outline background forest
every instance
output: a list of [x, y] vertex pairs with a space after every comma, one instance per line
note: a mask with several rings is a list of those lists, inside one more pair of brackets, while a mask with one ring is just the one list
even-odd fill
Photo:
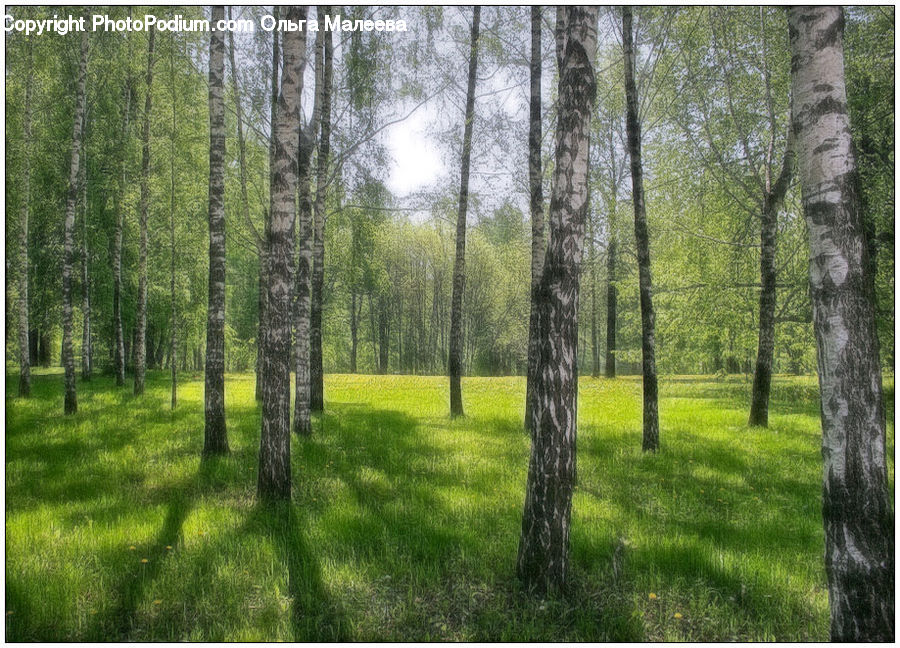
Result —
[[[333, 167], [325, 185], [325, 265], [322, 298], [324, 371], [439, 374], [446, 372], [459, 149], [467, 41], [465, 22], [453, 8], [393, 8], [390, 15], [405, 16], [414, 31], [403, 33], [350, 32], [335, 40], [332, 124]], [[710, 8], [679, 11], [647, 8], [637, 12], [638, 78], [642, 98], [647, 200], [657, 312], [657, 357], [661, 373], [752, 373], [758, 330], [760, 182], [780, 169], [788, 115], [787, 31], [780, 10]], [[527, 10], [507, 7], [486, 9], [473, 133], [472, 184], [464, 308], [464, 373], [472, 376], [522, 374], [527, 361], [530, 245], [527, 168]], [[181, 369], [202, 370], [207, 288], [207, 34], [176, 32], [158, 36], [150, 126], [147, 359], [150, 368], [167, 366], [171, 316], [169, 290], [170, 216], [175, 230], [175, 300]], [[75, 272], [74, 291], [90, 294], [93, 358], [99, 370], [113, 365], [113, 252], [118, 211], [122, 210], [122, 321], [127, 363], [132, 366], [137, 293], [141, 146], [147, 41], [146, 33], [92, 33], [87, 76], [83, 187], [79, 195], [76, 251], [84, 271]], [[6, 204], [7, 322], [15, 322], [16, 274], [24, 262], [16, 244], [23, 195], [22, 169], [25, 144], [32, 148], [28, 262], [32, 362], [43, 366], [60, 362], [63, 225], [78, 39], [56, 36], [29, 39], [11, 33], [7, 38]], [[620, 25], [603, 15], [597, 66], [602, 72], [592, 136], [591, 203], [582, 286], [579, 362], [582, 372], [604, 372], [608, 317], [615, 317], [618, 372], [640, 372], [640, 322], [624, 131]], [[259, 239], [267, 206], [271, 32], [234, 33], [234, 68], [226, 67], [226, 370], [245, 371], [255, 367], [258, 311]], [[879, 329], [883, 364], [893, 367], [893, 174], [893, 11], [885, 7], [860, 7], [846, 11], [847, 82], [877, 281]], [[792, 183], [778, 219], [775, 372], [800, 374], [815, 371], [815, 354], [807, 285], [807, 245], [797, 186]], [[390, 190], [391, 136], [403, 129], [403, 118], [427, 112], [429, 133], [450, 171], [402, 196]], [[554, 92], [544, 92], [545, 178], [552, 172]], [[34, 71], [31, 138], [22, 137], [29, 47]], [[545, 28], [545, 88], [552, 88], [552, 29]], [[75, 299], [75, 354], [80, 357], [83, 300]], [[386, 15], [380, 7], [356, 7], [344, 12], [355, 17]], [[7, 326], [8, 362], [18, 357], [15, 329]], [[233, 17], [256, 17], [269, 8], [234, 8]], [[168, 9], [187, 18], [201, 15], [202, 7]], [[110, 15], [140, 14], [143, 9], [109, 8]], [[132, 95], [123, 116], [123, 87]], [[243, 129], [238, 132], [238, 99]]]
[[[13, 641], [473, 641], [894, 640], [894, 7], [555, 7], [107, 7], [88, 10], [116, 20], [177, 19], [182, 29], [25, 34], [6, 16], [5, 140], [6, 260], [6, 639]], [[60, 8], [15, 7], [15, 19], [47, 20]], [[190, 29], [196, 19], [237, 29]], [[321, 30], [288, 28], [317, 18]]]

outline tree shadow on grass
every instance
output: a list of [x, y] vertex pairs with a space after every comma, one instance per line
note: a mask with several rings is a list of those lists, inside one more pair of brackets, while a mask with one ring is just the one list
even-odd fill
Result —
[[245, 531], [269, 537], [275, 545], [288, 571], [288, 588], [292, 600], [291, 621], [295, 642], [321, 641], [340, 642], [351, 640], [349, 625], [339, 604], [332, 599], [322, 581], [321, 569], [303, 534], [303, 523], [292, 502], [260, 503], [256, 506], [246, 524]]
[[[122, 548], [116, 549], [108, 559], [116, 564], [128, 564], [112, 589], [114, 605], [97, 619], [96, 623], [85, 632], [85, 639], [92, 641], [127, 640], [131, 638], [136, 628], [136, 613], [147, 591], [160, 574], [167, 558], [172, 555], [183, 541], [183, 526], [197, 499], [205, 492], [215, 490], [222, 484], [223, 473], [228, 473], [231, 462], [227, 457], [208, 457], [201, 460], [197, 473], [179, 483], [157, 489], [151, 500], [168, 503], [166, 513], [162, 526], [152, 542], [136, 545], [134, 550]], [[130, 505], [124, 501], [117, 509], [121, 514]]]
[[212, 457], [202, 460], [197, 474], [179, 484], [160, 489], [159, 498], [168, 503], [165, 519], [155, 539], [146, 545], [136, 546], [134, 550], [118, 550], [113, 558], [118, 564], [125, 563], [131, 564], [122, 574], [117, 585], [113, 588], [116, 604], [96, 622], [86, 634], [88, 640], [98, 641], [116, 638], [128, 639], [134, 629], [135, 614], [147, 590], [158, 576], [166, 560], [183, 540], [182, 528], [200, 492], [208, 490], [216, 478], [222, 458]]

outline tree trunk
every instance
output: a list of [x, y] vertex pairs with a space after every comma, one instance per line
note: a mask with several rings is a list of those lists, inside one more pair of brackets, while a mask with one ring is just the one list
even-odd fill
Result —
[[389, 326], [389, 306], [385, 297], [379, 297], [378, 302], [378, 331], [379, 341], [378, 374], [387, 374], [390, 343]]
[[128, 159], [127, 150], [129, 127], [131, 95], [131, 79], [127, 78], [124, 89], [124, 105], [122, 138], [120, 144], [121, 165], [120, 182], [117, 194], [116, 224], [114, 238], [113, 265], [114, 284], [113, 288], [114, 346], [114, 359], [116, 382], [116, 386], [125, 386], [125, 367], [127, 355], [122, 316], [122, 256], [125, 214], [125, 195], [127, 183], [127, 173]]
[[[243, 109], [235, 57], [234, 39], [233, 32], [229, 32], [229, 59], [231, 70], [232, 89], [235, 100], [235, 105], [239, 152], [241, 199], [242, 212], [245, 223], [252, 234], [258, 253], [260, 264], [258, 299], [258, 311], [259, 315], [256, 368], [256, 398], [261, 399], [261, 370], [263, 321], [265, 308], [263, 284], [263, 274], [265, 250], [267, 243], [267, 232], [261, 238], [251, 220], [247, 187], [246, 148], [243, 126]], [[273, 87], [277, 89], [277, 57], [273, 62]], [[273, 31], [276, 53], [277, 51], [277, 31]], [[232, 14], [232, 10], [229, 5], [228, 16], [230, 21]], [[277, 99], [277, 95], [273, 100], [272, 107]], [[271, 144], [270, 146], [270, 167], [271, 165]]]
[[544, 232], [541, 149], [542, 133], [541, 81], [542, 73], [541, 40], [541, 6], [531, 6], [530, 105], [529, 112], [529, 160], [530, 209], [532, 234], [531, 251], [531, 288], [526, 385], [525, 429], [530, 431], [535, 394], [535, 387], [538, 369], [538, 312], [537, 295], [544, 258]]
[[300, 147], [299, 174], [298, 251], [298, 257], [295, 288], [295, 403], [293, 429], [298, 435], [309, 436], [312, 432], [310, 414], [310, 278], [313, 252], [313, 229], [311, 207], [309, 167], [309, 158], [302, 143]]
[[[306, 55], [306, 31], [289, 31], [284, 34], [282, 49], [283, 59], [281, 87], [273, 130], [275, 158], [272, 193], [271, 231], [269, 236], [265, 355], [263, 402], [258, 475], [258, 497], [264, 500], [291, 499], [290, 443], [290, 350], [291, 346], [293, 242], [297, 185], [301, 95]], [[294, 22], [306, 18], [306, 8], [291, 6], [287, 11], [287, 19]]]
[[134, 395], [140, 395], [144, 393], [146, 362], [147, 302], [147, 259], [150, 163], [150, 133], [155, 36], [156, 30], [152, 28], [149, 33], [146, 85], [146, 94], [142, 127], [142, 149], [141, 186], [139, 220], [140, 230], [139, 265], [139, 284], [137, 300], [136, 345], [134, 385]]
[[[82, 159], [80, 165], [80, 187], [82, 195], [82, 246], [81, 250], [82, 270], [82, 312], [83, 316], [82, 355], [82, 379], [89, 382], [92, 377], [92, 335], [90, 289], [89, 256], [88, 227], [87, 222], [88, 218], [87, 161], [84, 142], [82, 142]], [[82, 129], [86, 131], [87, 116], [85, 110]]]
[[51, 341], [49, 333], [46, 329], [42, 329], [39, 338], [39, 347], [38, 354], [40, 363], [43, 368], [49, 368], [51, 361], [51, 353], [50, 349]]
[[759, 302], [759, 319], [758, 348], [752, 392], [752, 401], [748, 425], [765, 427], [768, 423], [768, 403], [770, 391], [774, 346], [776, 295], [776, 274], [775, 263], [776, 247], [777, 215], [775, 211], [768, 208], [768, 196], [766, 200], [767, 205], [762, 214], [760, 267], [761, 287]]
[[[224, 32], [214, 30], [210, 35], [209, 93], [210, 146], [209, 155], [209, 265], [206, 356], [205, 369], [205, 427], [203, 456], [228, 453], [225, 411], [224, 358], [226, 253], [224, 195], [225, 126], [223, 93], [224, 79]], [[224, 7], [215, 6], [211, 9], [213, 22], [224, 19]]]
[[591, 305], [590, 306], [591, 328], [590, 334], [591, 340], [592, 378], [598, 378], [600, 373], [600, 359], [597, 320], [596, 297], [597, 280], [596, 263], [596, 245], [594, 241], [594, 227], [592, 219], [590, 223], [589, 248], [590, 256]]
[[298, 220], [298, 257], [295, 290], [295, 404], [293, 429], [298, 435], [309, 436], [312, 432], [310, 414], [310, 335], [311, 277], [313, 261], [314, 231], [310, 182], [311, 178], [311, 157], [315, 147], [323, 90], [322, 85], [323, 71], [322, 43], [325, 31], [319, 31], [316, 36], [315, 59], [315, 75], [316, 83], [313, 113], [309, 125], [299, 133], [298, 164], [299, 203]]
[[64, 258], [62, 282], [63, 286], [63, 324], [62, 357], [65, 374], [65, 387], [64, 414], [77, 413], [77, 403], [74, 360], [72, 341], [73, 310], [72, 303], [72, 272], [74, 260], [74, 239], [75, 217], [78, 190], [79, 168], [83, 133], [88, 42], [87, 32], [82, 32], [79, 64], [76, 85], [76, 95], [72, 144], [64, 228]]
[[643, 416], [643, 436], [642, 447], [644, 451], [655, 451], [659, 449], [659, 430], [657, 396], [658, 390], [655, 357], [655, 316], [652, 300], [652, 283], [649, 246], [649, 237], [646, 220], [641, 153], [641, 128], [638, 112], [638, 102], [634, 71], [635, 57], [632, 38], [632, 10], [627, 5], [623, 10], [623, 30], [626, 100], [626, 127], [631, 166], [635, 227], [635, 237], [638, 257], [642, 330]]
[[559, 67], [557, 136], [549, 218], [550, 234], [538, 293], [539, 313], [539, 372], [532, 418], [532, 445], [516, 572], [526, 588], [539, 592], [558, 591], [566, 585], [572, 495], [576, 478], [577, 364], [579, 279], [583, 250], [588, 198], [587, 185], [590, 125], [596, 87], [592, 62], [596, 54], [598, 9], [594, 7], [558, 7], [556, 37]]
[[32, 137], [31, 121], [32, 111], [32, 91], [34, 75], [33, 68], [33, 41], [28, 38], [23, 134], [24, 160], [23, 192], [19, 236], [20, 270], [18, 278], [19, 297], [18, 304], [18, 334], [20, 369], [18, 392], [19, 397], [29, 397], [31, 393], [31, 344], [29, 338], [29, 258], [28, 249], [30, 202], [31, 153]]
[[[267, 306], [267, 280], [268, 254], [271, 231], [271, 215], [274, 209], [274, 197], [270, 192], [269, 210], [264, 214], [264, 235], [259, 257], [258, 300], [258, 328], [255, 396], [260, 402], [263, 398], [263, 391], [266, 355], [264, 347], [266, 338]], [[279, 65], [280, 59], [278, 30], [272, 31], [273, 39], [270, 113], [269, 162], [269, 176], [270, 188], [274, 186], [275, 148], [274, 130], [279, 90]], [[278, 7], [276, 4], [273, 8], [273, 16], [278, 19]]]
[[616, 378], [616, 354], [617, 316], [617, 288], [616, 283], [617, 239], [615, 233], [615, 216], [614, 209], [610, 212], [609, 220], [609, 238], [607, 252], [607, 304], [606, 337], [605, 374], [607, 378]]
[[350, 355], [350, 372], [354, 374], [357, 372], [357, 359], [358, 337], [358, 322], [356, 302], [357, 302], [357, 295], [355, 290], [351, 290], [350, 319], [351, 344]]
[[[311, 290], [310, 339], [310, 409], [315, 412], [323, 412], [324, 404], [322, 330], [323, 285], [324, 279], [324, 247], [325, 205], [328, 165], [330, 154], [331, 114], [331, 93], [333, 70], [333, 49], [332, 32], [324, 32], [324, 66], [323, 70], [320, 121], [321, 129], [318, 152], [316, 196], [314, 218], [313, 268]], [[318, 10], [319, 23], [323, 24], [325, 20], [325, 10], [320, 6]]]
[[476, 80], [480, 13], [480, 6], [475, 6], [473, 10], [465, 119], [461, 166], [461, 180], [456, 235], [456, 244], [452, 290], [450, 346], [448, 365], [450, 381], [450, 413], [452, 417], [464, 415], [461, 392], [461, 384], [463, 345], [462, 322], [462, 302], [465, 285], [465, 248], [468, 193], [472, 132], [474, 117], [475, 87]]
[[170, 406], [173, 411], [177, 407], [177, 314], [175, 284], [176, 252], [175, 223], [175, 206], [176, 184], [175, 159], [175, 145], [177, 138], [175, 75], [175, 33], [172, 31], [172, 48], [170, 52], [170, 86], [172, 102], [172, 117], [170, 139], [170, 223], [170, 294], [171, 316], [170, 361], [171, 369], [171, 401]]
[[791, 181], [794, 157], [792, 139], [789, 135], [781, 173], [775, 185], [767, 189], [764, 199], [761, 228], [761, 246], [760, 265], [761, 287], [759, 306], [759, 328], [757, 357], [755, 367], [749, 425], [766, 427], [768, 423], [768, 410], [774, 354], [775, 317], [776, 303], [776, 258], [777, 214]]
[[377, 373], [378, 353], [378, 339], [375, 321], [375, 311], [372, 300], [372, 295], [371, 290], [367, 294], [367, 298], [369, 307], [368, 312], [369, 316], [370, 328], [373, 356], [373, 371]]
[[831, 613], [831, 640], [836, 641], [894, 641], [894, 523], [887, 481], [884, 412], [878, 341], [875, 324], [873, 281], [867, 274], [869, 268], [859, 200], [859, 178], [852, 145], [844, 77], [842, 36], [844, 19], [840, 7], [789, 8], [789, 27], [792, 55], [793, 117], [805, 214], [810, 240], [810, 284], [817, 349], [823, 434], [825, 558]]

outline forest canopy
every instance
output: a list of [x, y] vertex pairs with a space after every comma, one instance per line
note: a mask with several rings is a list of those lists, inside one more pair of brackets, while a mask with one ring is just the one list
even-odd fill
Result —
[[890, 7], [215, 6], [201, 7], [11, 8], [5, 18], [7, 636], [16, 639], [453, 639], [807, 639], [825, 634], [838, 641], [894, 640], [893, 396], [894, 338], [894, 9]]
[[[457, 173], [461, 122], [453, 116], [463, 100], [466, 53], [458, 12], [445, 8], [357, 8], [347, 11], [354, 19], [405, 18], [411, 32], [335, 32], [332, 150], [333, 166], [326, 181], [322, 356], [327, 372], [444, 373], [447, 359]], [[751, 373], [756, 351], [759, 294], [758, 183], [778, 159], [769, 160], [769, 143], [783, 149], [789, 109], [787, 35], [782, 11], [718, 8], [646, 9], [636, 12], [638, 81], [642, 84], [647, 206], [656, 294], [658, 363], [661, 373]], [[507, 7], [485, 10], [478, 92], [475, 102], [466, 291], [463, 301], [464, 366], [467, 376], [523, 373], [526, 363], [530, 229], [525, 164], [527, 156], [527, 50], [519, 35], [528, 21], [524, 8]], [[183, 368], [201, 368], [206, 300], [207, 33], [175, 31], [158, 33], [150, 124], [148, 240], [147, 361], [153, 368], [165, 364], [171, 323], [169, 297], [169, 192], [174, 192], [176, 326]], [[148, 32], [90, 32], [84, 132], [84, 189], [79, 195], [76, 251], [87, 256], [95, 361], [100, 369], [113, 363], [113, 252], [117, 209], [124, 210], [121, 293], [125, 354], [131, 364], [138, 284], [140, 139]], [[62, 224], [73, 110], [78, 34], [30, 36], [7, 33], [6, 205], [7, 322], [15, 322], [18, 218], [23, 199], [24, 109], [27, 57], [33, 59], [29, 249], [32, 354], [37, 365], [58, 361], [61, 336]], [[579, 364], [583, 372], [604, 364], [608, 284], [617, 286], [618, 332], [615, 354], [620, 372], [640, 372], [640, 324], [633, 234], [628, 226], [628, 200], [619, 35], [614, 19], [603, 14], [598, 52], [598, 100], [592, 135], [591, 201], [580, 305]], [[256, 243], [268, 203], [268, 146], [272, 32], [233, 32], [235, 71], [228, 67], [225, 88], [227, 266], [226, 370], [243, 371], [254, 367], [258, 312]], [[882, 363], [893, 366], [893, 19], [890, 7], [862, 7], [846, 10], [847, 83], [876, 275]], [[816, 367], [805, 274], [808, 256], [796, 182], [790, 184], [778, 220], [774, 371], [806, 374]], [[431, 180], [410, 186], [394, 177], [410, 168], [398, 155], [418, 155], [417, 147], [432, 149], [442, 162]], [[112, 7], [109, 18], [180, 15], [186, 20], [210, 17], [202, 7], [155, 9]], [[543, 152], [546, 181], [552, 168], [554, 95], [545, 91]], [[543, 30], [544, 87], [552, 88], [552, 31]], [[259, 23], [270, 7], [234, 8], [231, 16]], [[615, 278], [608, 282], [608, 244], [614, 236], [618, 246]], [[310, 119], [314, 84], [309, 67], [303, 113]], [[15, 17], [50, 18], [49, 9], [14, 10]], [[243, 122], [244, 194], [237, 117], [238, 98]], [[7, 328], [7, 361], [17, 358], [17, 337]], [[80, 354], [80, 300], [75, 301], [75, 353]], [[123, 129], [123, 89], [131, 94], [127, 129]], [[76, 272], [72, 289], [80, 295], [82, 275]], [[401, 132], [414, 128], [416, 142]], [[765, 111], [768, 93], [774, 120]]]

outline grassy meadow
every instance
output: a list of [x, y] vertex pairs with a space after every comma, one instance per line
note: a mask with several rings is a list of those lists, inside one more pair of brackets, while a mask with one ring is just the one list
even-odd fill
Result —
[[[514, 576], [530, 442], [521, 427], [524, 378], [467, 378], [462, 381], [466, 418], [449, 420], [447, 379], [442, 377], [326, 375], [326, 414], [314, 419], [314, 436], [292, 440], [294, 487], [292, 504], [266, 510], [254, 500], [260, 419], [252, 374], [227, 375], [226, 394], [230, 456], [202, 463], [203, 375], [183, 375], [177, 411], [170, 413], [167, 374], [150, 372], [145, 396], [136, 398], [104, 376], [78, 385], [79, 413], [62, 417], [62, 374], [37, 370], [30, 401], [15, 397], [17, 375], [6, 375], [6, 639], [11, 641], [176, 640], [507, 640], [828, 640], [828, 614], [823, 555], [819, 410], [815, 377], [774, 379], [769, 430], [746, 427], [750, 384], [744, 377], [662, 377], [660, 387], [661, 453], [645, 456], [640, 450], [640, 379], [581, 379], [579, 403], [578, 476], [571, 532], [571, 589], [562, 597], [544, 600], [522, 593]], [[893, 484], [893, 381], [887, 383], [889, 473]]]

